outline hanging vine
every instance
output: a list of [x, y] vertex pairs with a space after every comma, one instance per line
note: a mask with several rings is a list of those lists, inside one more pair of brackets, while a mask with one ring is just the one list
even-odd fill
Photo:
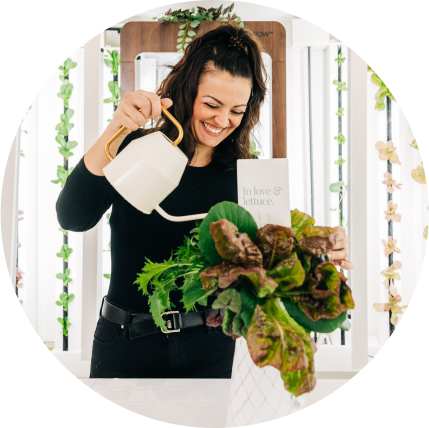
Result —
[[[113, 114], [116, 110], [120, 99], [120, 95], [121, 93], [118, 80], [119, 69], [120, 63], [120, 53], [114, 50], [112, 51], [107, 51], [109, 55], [105, 55], [104, 62], [106, 66], [110, 68], [113, 76], [113, 80], [108, 82], [109, 90], [112, 96], [109, 98], [104, 99], [104, 103], [113, 103]], [[112, 120], [110, 119], [107, 121], [109, 122]]]
[[182, 11], [181, 9], [174, 11], [170, 9], [163, 15], [160, 17], [154, 17], [151, 19], [156, 20], [160, 23], [169, 22], [181, 23], [179, 29], [176, 49], [178, 53], [183, 53], [196, 34], [193, 30], [197, 28], [202, 21], [212, 21], [233, 22], [240, 28], [244, 27], [244, 22], [235, 13], [231, 14], [234, 7], [234, 2], [230, 5], [222, 10], [223, 5], [217, 8], [211, 8], [207, 9], [199, 6], [197, 8], [187, 9]]
[[[347, 189], [347, 186], [343, 180], [343, 164], [347, 161], [343, 158], [342, 145], [346, 143], [346, 139], [342, 132], [342, 119], [345, 113], [345, 109], [342, 105], [342, 91], [347, 91], [347, 83], [342, 81], [342, 66], [347, 58], [343, 56], [341, 45], [338, 45], [337, 56], [334, 60], [337, 62], [338, 68], [337, 78], [332, 83], [336, 86], [336, 90], [338, 93], [338, 109], [336, 113], [337, 117], [337, 136], [333, 137], [337, 141], [338, 147], [338, 159], [334, 162], [338, 167], [338, 182], [331, 184], [329, 188], [331, 192], [339, 194], [338, 212], [339, 225], [344, 227], [344, 215], [343, 204]], [[341, 345], [345, 345], [345, 335], [344, 331], [350, 330], [351, 325], [348, 319], [349, 315], [341, 327]], [[344, 273], [343, 269], [339, 270]]]
[[[75, 126], [69, 121], [74, 114], [73, 110], [69, 108], [69, 101], [73, 90], [73, 86], [69, 81], [69, 71], [77, 66], [77, 63], [68, 58], [59, 68], [62, 73], [59, 77], [62, 83], [59, 93], [56, 95], [63, 100], [63, 112], [60, 116], [60, 121], [55, 128], [59, 134], [55, 138], [59, 146], [59, 154], [63, 156], [63, 165], [57, 166], [57, 180], [50, 180], [56, 184], [61, 183], [61, 189], [65, 184], [67, 179], [73, 168], [68, 166], [68, 158], [74, 155], [71, 150], [77, 146], [78, 142], [69, 140], [69, 132]], [[70, 270], [68, 267], [68, 260], [73, 250], [68, 245], [68, 231], [59, 228], [63, 235], [63, 244], [60, 251], [56, 256], [63, 259], [63, 271], [55, 276], [63, 281], [63, 290], [55, 304], [63, 307], [63, 317], [57, 319], [63, 330], [63, 351], [68, 351], [68, 330], [71, 325], [68, 319], [68, 305], [74, 300], [74, 294], [68, 294], [68, 285], [72, 280], [70, 277]]]
[[[109, 55], [105, 55], [104, 62], [106, 66], [110, 68], [113, 76], [113, 80], [108, 83], [109, 90], [112, 96], [109, 98], [104, 99], [104, 103], [113, 103], [113, 114], [116, 110], [120, 99], [120, 93], [121, 93], [119, 85], [119, 68], [121, 63], [120, 58], [120, 52], [114, 51], [107, 51]], [[110, 280], [112, 274], [108, 273], [102, 274], [105, 278]], [[111, 214], [107, 212], [106, 217], [107, 221], [107, 225], [110, 225], [109, 219]], [[110, 251], [110, 241], [109, 243], [109, 250], [104, 251]], [[112, 121], [108, 118], [108, 122]]]
[[372, 71], [371, 81], [376, 85], [380, 87], [375, 96], [376, 101], [375, 110], [381, 111], [386, 109], [387, 137], [387, 143], [380, 141], [376, 143], [375, 147], [379, 154], [380, 160], [387, 161], [387, 171], [384, 175], [385, 179], [382, 183], [386, 185], [387, 199], [387, 209], [384, 213], [388, 224], [388, 241], [382, 240], [384, 247], [385, 255], [388, 259], [388, 268], [380, 273], [386, 278], [384, 285], [388, 291], [388, 303], [374, 303], [373, 306], [378, 312], [389, 312], [389, 335], [393, 333], [396, 324], [398, 320], [398, 316], [408, 305], [398, 306], [402, 299], [398, 293], [394, 285], [394, 281], [402, 279], [397, 271], [403, 266], [399, 261], [394, 261], [394, 253], [400, 253], [400, 249], [396, 247], [397, 240], [393, 238], [393, 221], [397, 222], [401, 222], [401, 215], [396, 212], [398, 204], [394, 204], [393, 199], [394, 188], [401, 190], [402, 184], [397, 184], [393, 177], [392, 164], [401, 164], [400, 160], [392, 141], [392, 129], [391, 100], [395, 101], [390, 91], [384, 83], [374, 71], [368, 65], [368, 71]]
[[336, 114], [338, 118], [337, 124], [338, 122], [337, 136], [334, 137], [338, 144], [338, 158], [335, 162], [338, 167], [338, 182], [330, 184], [329, 191], [339, 194], [339, 225], [343, 227], [344, 219], [343, 203], [347, 187], [343, 181], [343, 165], [346, 161], [342, 156], [342, 145], [346, 143], [346, 139], [342, 132], [342, 119], [346, 110], [342, 105], [342, 91], [347, 91], [346, 82], [342, 82], [342, 65], [346, 59], [341, 51], [341, 46], [338, 46], [338, 55], [335, 59], [338, 65], [338, 78], [332, 82], [336, 87], [338, 94], [338, 110]]

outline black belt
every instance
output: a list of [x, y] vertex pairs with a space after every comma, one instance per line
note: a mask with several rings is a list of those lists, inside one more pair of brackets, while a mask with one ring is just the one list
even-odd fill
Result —
[[151, 314], [143, 313], [132, 313], [119, 308], [110, 303], [104, 297], [101, 312], [101, 316], [112, 322], [120, 325], [123, 329], [127, 325], [131, 340], [161, 332], [167, 334], [180, 332], [181, 329], [203, 325], [205, 324], [206, 317], [219, 311], [215, 309], [210, 309], [200, 312], [195, 312], [183, 313], [176, 311], [169, 311], [162, 314], [163, 319], [166, 321], [167, 331], [165, 331], [156, 325]]

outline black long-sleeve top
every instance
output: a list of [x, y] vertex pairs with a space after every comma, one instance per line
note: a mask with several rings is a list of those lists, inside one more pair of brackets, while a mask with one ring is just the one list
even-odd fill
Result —
[[[149, 312], [148, 300], [134, 283], [142, 269], [147, 258], [154, 262], [162, 262], [170, 258], [173, 251], [184, 242], [184, 238], [195, 226], [195, 221], [179, 222], [171, 222], [160, 216], [155, 210], [149, 215], [142, 213], [127, 202], [113, 187], [104, 176], [97, 176], [88, 171], [82, 157], [70, 175], [58, 198], [56, 205], [58, 221], [63, 229], [76, 232], [84, 232], [94, 227], [111, 205], [112, 209], [110, 220], [111, 236], [111, 279], [107, 297], [113, 302], [136, 311]], [[179, 216], [203, 213], [219, 202], [226, 201], [237, 202], [237, 175], [236, 170], [225, 171], [211, 163], [204, 167], [195, 167], [187, 166], [178, 187], [159, 205], [170, 215]], [[173, 291], [170, 295], [171, 301], [175, 306], [175, 310], [184, 311], [180, 291]], [[132, 140], [141, 136], [143, 132], [139, 130], [128, 135], [121, 144], [118, 153], [124, 149]], [[205, 308], [196, 304], [197, 311]], [[151, 183], [140, 183], [143, 187]]]

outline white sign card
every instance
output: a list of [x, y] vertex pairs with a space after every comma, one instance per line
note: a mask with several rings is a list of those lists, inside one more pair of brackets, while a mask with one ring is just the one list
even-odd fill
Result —
[[251, 160], [237, 160], [237, 167], [238, 191], [238, 204], [251, 213], [255, 220], [259, 228], [267, 224], [274, 224], [287, 227], [291, 227], [289, 184], [288, 159], [253, 159]]

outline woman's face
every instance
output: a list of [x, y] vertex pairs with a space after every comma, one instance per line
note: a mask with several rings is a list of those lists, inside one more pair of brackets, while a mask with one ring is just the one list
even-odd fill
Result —
[[251, 80], [238, 77], [233, 77], [230, 73], [222, 71], [214, 71], [206, 73], [198, 87], [198, 92], [194, 103], [193, 114], [191, 121], [192, 130], [199, 143], [208, 147], [215, 147], [236, 129], [240, 124], [251, 94]]

